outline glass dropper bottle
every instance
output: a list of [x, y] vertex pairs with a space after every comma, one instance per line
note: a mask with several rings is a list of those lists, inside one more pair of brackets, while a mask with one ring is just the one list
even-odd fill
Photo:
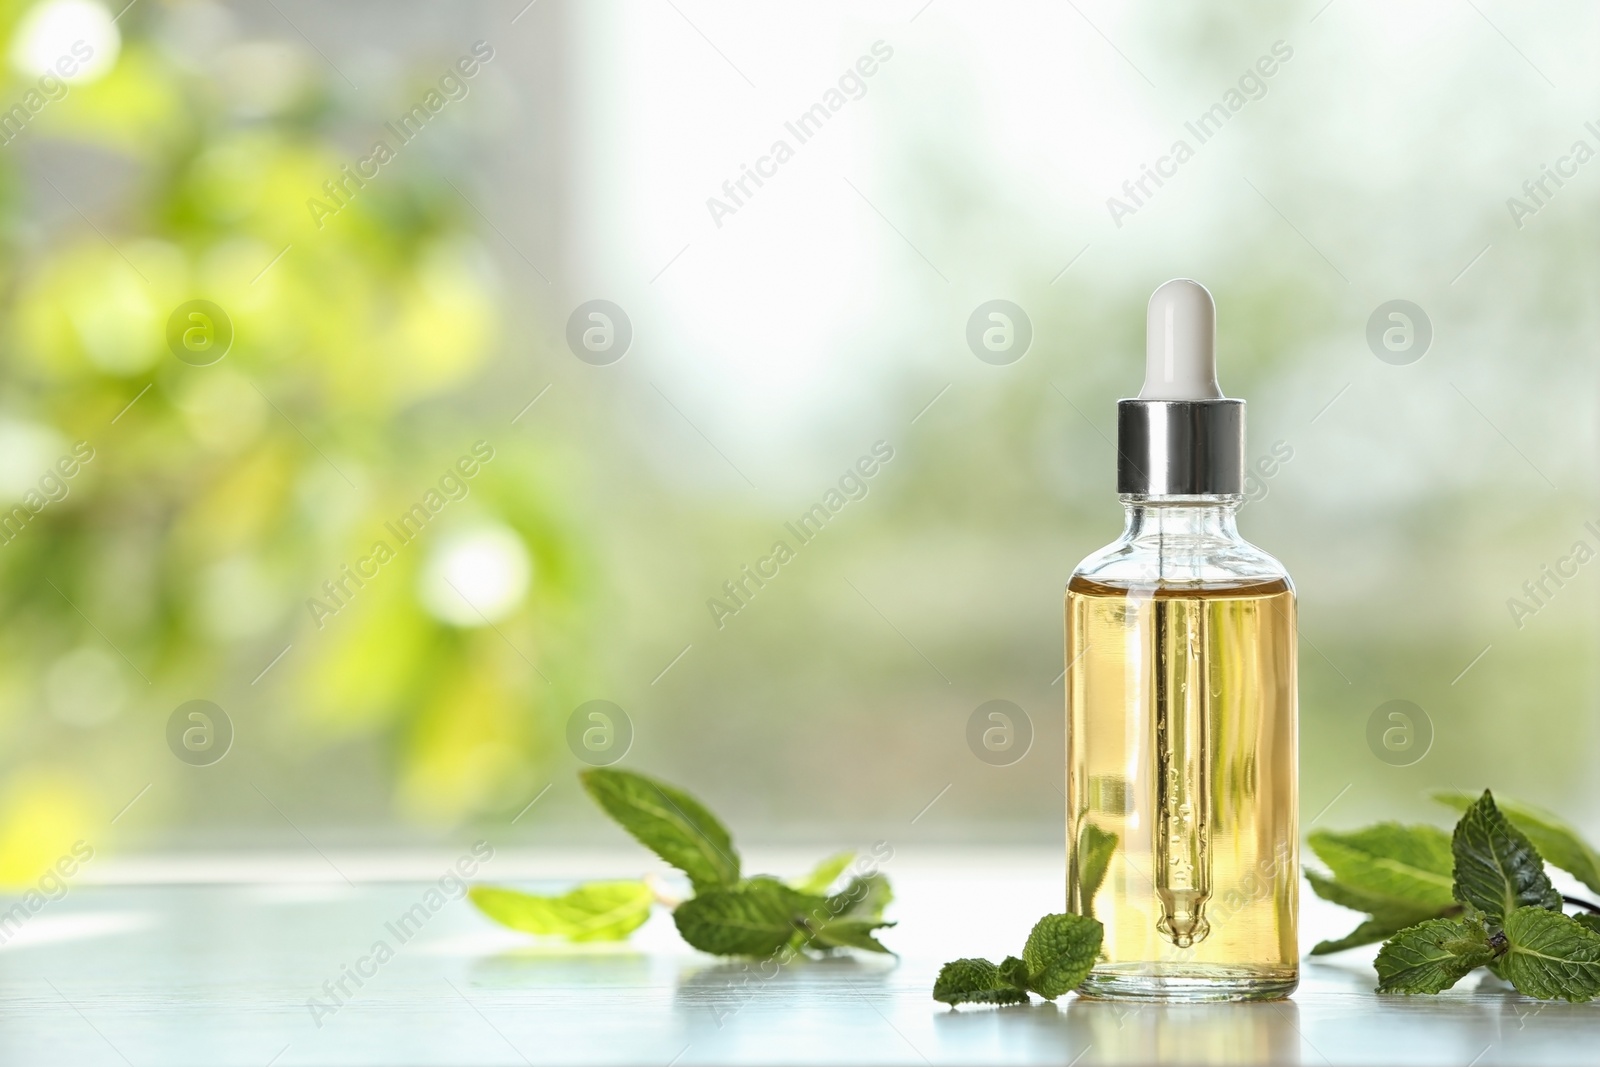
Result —
[[1123, 535], [1076, 567], [1066, 592], [1068, 910], [1097, 917], [1105, 927], [1102, 957], [1080, 991], [1088, 995], [1175, 1000], [1269, 999], [1291, 993], [1298, 980], [1297, 909], [1298, 902], [1295, 594], [1283, 565], [1239, 536], [1235, 521], [1243, 488], [1244, 402], [1224, 397], [1215, 379], [1215, 305], [1203, 285], [1183, 278], [1157, 288], [1147, 311], [1146, 377], [1138, 397], [1118, 402], [1118, 489], [1126, 515]]

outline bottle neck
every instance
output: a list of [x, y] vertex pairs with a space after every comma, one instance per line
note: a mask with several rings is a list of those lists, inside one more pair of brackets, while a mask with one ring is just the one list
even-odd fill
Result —
[[1236, 495], [1224, 495], [1169, 498], [1155, 498], [1132, 494], [1122, 494], [1120, 498], [1125, 510], [1124, 540], [1167, 539], [1177, 538], [1197, 542], [1235, 542], [1241, 539], [1236, 525], [1236, 514], [1243, 497]]

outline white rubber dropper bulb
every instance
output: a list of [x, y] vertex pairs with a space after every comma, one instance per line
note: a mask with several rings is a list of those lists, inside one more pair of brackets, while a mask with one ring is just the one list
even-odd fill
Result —
[[1147, 308], [1146, 375], [1137, 399], [1146, 400], [1197, 400], [1220, 399], [1224, 396], [1217, 383], [1215, 365], [1215, 305], [1209, 291], [1198, 282], [1188, 279], [1174, 279], [1160, 286], [1151, 297]]

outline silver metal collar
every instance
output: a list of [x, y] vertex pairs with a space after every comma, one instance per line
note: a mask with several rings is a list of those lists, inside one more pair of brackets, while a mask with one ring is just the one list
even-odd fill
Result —
[[1244, 401], [1237, 399], [1186, 400], [1178, 401], [1125, 399], [1118, 402], [1118, 493], [1153, 497], [1239, 494], [1243, 493]]

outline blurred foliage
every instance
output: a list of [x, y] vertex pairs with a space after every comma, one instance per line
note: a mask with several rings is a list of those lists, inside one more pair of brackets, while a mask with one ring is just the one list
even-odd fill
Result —
[[[285, 44], [250, 41], [227, 25], [201, 60], [183, 45], [186, 18], [216, 18], [217, 8], [145, 2], [120, 19], [121, 55], [98, 80], [70, 79], [0, 153], [6, 255], [0, 309], [6, 356], [0, 367], [0, 489], [9, 508], [80, 440], [94, 455], [0, 552], [6, 609], [0, 632], [0, 733], [6, 745], [0, 881], [28, 881], [80, 836], [96, 843], [120, 808], [149, 781], [160, 785], [140, 804], [205, 819], [212, 785], [166, 751], [165, 718], [185, 699], [212, 698], [232, 716], [237, 748], [220, 767], [246, 778], [254, 765], [297, 766], [330, 751], [355, 768], [373, 762], [393, 815], [440, 825], [522, 802], [550, 737], [540, 713], [565, 701], [581, 658], [586, 564], [569, 517], [534, 490], [544, 472], [538, 452], [512, 440], [511, 410], [483, 384], [502, 322], [500, 281], [435, 153], [409, 147], [318, 229], [306, 205], [382, 128], [373, 93], [357, 108], [331, 68]], [[430, 568], [462, 574], [532, 573], [521, 601], [487, 613], [430, 610], [419, 590]], [[233, 347], [219, 363], [193, 367], [167, 351], [167, 319], [180, 304], [199, 297], [220, 305], [232, 321]], [[433, 489], [478, 439], [495, 455], [410, 545], [384, 529]], [[307, 603], [382, 538], [397, 552], [336, 614], [317, 621]], [[470, 535], [509, 529], [527, 559], [485, 558]], [[0, 106], [22, 100], [39, 78], [13, 63], [0, 87]], [[12, 49], [23, 4], [0, 14], [0, 45]], [[308, 792], [318, 804], [349, 791], [326, 781]], [[279, 819], [258, 799], [254, 820]]]

